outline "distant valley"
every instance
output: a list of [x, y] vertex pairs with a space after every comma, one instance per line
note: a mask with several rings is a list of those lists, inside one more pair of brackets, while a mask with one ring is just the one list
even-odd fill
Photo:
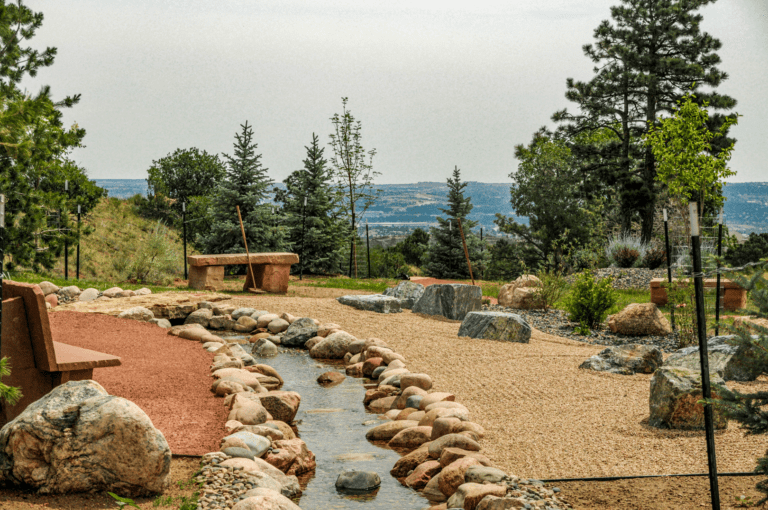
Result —
[[[439, 209], [446, 207], [447, 186], [445, 182], [421, 182], [406, 184], [384, 184], [375, 186], [381, 191], [380, 199], [366, 212], [364, 220], [368, 221], [370, 233], [376, 236], [405, 234], [418, 227], [426, 229], [436, 224], [435, 216], [444, 216]], [[768, 232], [768, 182], [727, 184], [723, 190], [726, 197], [725, 220], [731, 230], [747, 234], [754, 232]], [[473, 209], [469, 217], [478, 223], [477, 229], [482, 228], [490, 236], [498, 229], [493, 222], [496, 212], [508, 216], [514, 216], [510, 202], [509, 183], [484, 183], [469, 181], [464, 193], [472, 199]], [[146, 195], [146, 181], [142, 179], [95, 179], [96, 184], [107, 189], [111, 197], [126, 198], [138, 194]], [[527, 223], [527, 218], [518, 218], [520, 222]], [[283, 183], [275, 183], [277, 187], [284, 188]]]

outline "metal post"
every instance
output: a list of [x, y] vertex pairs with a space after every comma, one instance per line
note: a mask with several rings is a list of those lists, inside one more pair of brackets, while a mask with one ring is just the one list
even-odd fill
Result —
[[[64, 247], [64, 279], [68, 281], [68, 240], [65, 234]], [[65, 184], [64, 189], [68, 199], [69, 197], [69, 193], [68, 180], [65, 180]], [[66, 203], [65, 206], [66, 208]]]
[[[663, 209], [664, 230], [666, 254], [667, 271], [669, 287], [668, 296], [672, 289], [671, 253], [669, 240], [667, 208]], [[670, 306], [671, 325], [674, 332], [676, 330], [675, 325], [674, 306]]]
[[[711, 399], [711, 391], [708, 358], [704, 300], [704, 291], [702, 275], [699, 225], [697, 213], [697, 205], [694, 201], [690, 203], [691, 238], [697, 321], [697, 326], [703, 399]], [[705, 402], [704, 407], [705, 428], [712, 510], [720, 510], [720, 504], [716, 462], [712, 405]]]
[[720, 287], [721, 283], [720, 266], [719, 260], [722, 255], [722, 246], [723, 224], [723, 210], [721, 209], [718, 219], [718, 234], [717, 255], [718, 259], [717, 264], [716, 289], [715, 304], [715, 336], [719, 336], [720, 303], [720, 297], [721, 291]]
[[80, 243], [81, 221], [81, 206], [82, 205], [78, 204], [77, 209], [77, 229], [78, 235], [76, 253], [76, 278], [79, 282], [80, 276]]
[[304, 252], [305, 240], [304, 241], [305, 234], [305, 211], [307, 203], [307, 197], [305, 196], [303, 201], [302, 214], [302, 237], [300, 259], [300, 280], [304, 279], [303, 278], [304, 256]]
[[188, 278], [188, 273], [187, 250], [187, 244], [186, 221], [186, 203], [182, 201], [182, 215], [183, 237], [183, 247], [184, 269], [184, 279], [187, 280]]
[[5, 226], [5, 195], [0, 194], [0, 345], [2, 340], [1, 334], [3, 317], [2, 319], [2, 293], [4, 273], [4, 248]]
[[367, 220], [366, 223], [366, 241], [367, 253], [368, 275], [369, 280], [371, 277], [371, 270], [370, 255], [369, 234], [369, 228]]

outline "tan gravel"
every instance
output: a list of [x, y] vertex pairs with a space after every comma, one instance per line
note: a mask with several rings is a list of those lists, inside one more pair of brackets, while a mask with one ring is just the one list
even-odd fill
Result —
[[[647, 425], [650, 375], [623, 376], [579, 370], [577, 365], [603, 348], [534, 331], [529, 345], [457, 337], [459, 322], [427, 318], [407, 311], [387, 315], [361, 311], [342, 305], [331, 298], [306, 298], [267, 296], [232, 299], [234, 304], [316, 318], [323, 322], [334, 322], [359, 338], [378, 337], [405, 356], [410, 371], [428, 373], [433, 378], [435, 390], [452, 392], [470, 411], [472, 418], [486, 429], [487, 435], [482, 442], [485, 454], [503, 469], [518, 476], [542, 478], [580, 477], [707, 472], [704, 433], [658, 430]], [[732, 422], [727, 430], [716, 433], [719, 472], [752, 471], [758, 456], [764, 455], [767, 446], [765, 436], [747, 436]], [[768, 389], [768, 378], [748, 385]]]

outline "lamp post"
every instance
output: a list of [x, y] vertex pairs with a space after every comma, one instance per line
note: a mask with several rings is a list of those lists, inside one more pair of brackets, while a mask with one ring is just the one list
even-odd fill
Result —
[[[68, 281], [68, 239], [65, 233], [64, 246], [64, 279]], [[68, 180], [65, 180], [64, 187], [65, 193], [67, 196], [67, 200], [69, 197], [69, 191]], [[65, 205], [65, 212], [66, 210], [66, 203]]]
[[187, 280], [188, 278], [187, 253], [187, 245], [186, 222], [186, 202], [182, 202], [182, 214], [183, 236], [183, 247], [184, 269], [184, 279]]
[[721, 281], [720, 266], [720, 262], [719, 260], [722, 255], [723, 216], [723, 211], [721, 208], [718, 218], [718, 233], [717, 256], [718, 257], [717, 264], [716, 289], [715, 304], [715, 336], [719, 336], [720, 301], [721, 290], [720, 287]]
[[[704, 299], [704, 291], [702, 274], [701, 259], [700, 232], [697, 211], [697, 203], [691, 201], [689, 205], [693, 267], [697, 321], [697, 327], [703, 399], [707, 400], [711, 399], [711, 391], [706, 330]], [[719, 489], [718, 485], [714, 433], [713, 411], [711, 403], [704, 403], [704, 409], [705, 429], [711, 499], [713, 510], [720, 510]]]
[[304, 254], [305, 240], [304, 241], [305, 233], [305, 211], [307, 204], [307, 196], [305, 195], [303, 200], [302, 215], [302, 237], [300, 259], [300, 280], [303, 280]]
[[79, 203], [77, 206], [77, 228], [78, 236], [77, 240], [76, 257], [76, 278], [79, 282], [80, 276], [80, 243], [81, 221], [81, 206]]

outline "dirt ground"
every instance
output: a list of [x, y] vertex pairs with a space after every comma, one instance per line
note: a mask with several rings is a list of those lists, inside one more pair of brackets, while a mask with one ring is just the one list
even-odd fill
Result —
[[[484, 451], [501, 469], [518, 476], [542, 479], [707, 472], [704, 433], [660, 430], [647, 426], [650, 375], [623, 376], [578, 370], [578, 364], [602, 348], [534, 331], [530, 344], [505, 343], [457, 337], [459, 321], [436, 320], [408, 312], [385, 315], [351, 309], [329, 298], [360, 292], [293, 285], [288, 296], [260, 295], [232, 297], [233, 304], [336, 323], [359, 338], [379, 337], [406, 357], [410, 371], [430, 374], [436, 390], [452, 392], [470, 410], [471, 418], [485, 427]], [[667, 478], [601, 482], [561, 482], [552, 484], [561, 488], [563, 498], [578, 508], [660, 508], [700, 508], [710, 506], [707, 478]], [[746, 436], [733, 424], [715, 435], [720, 472], [752, 471], [757, 457], [765, 454], [767, 443], [765, 436]], [[722, 477], [720, 484], [723, 508], [736, 508], [736, 498], [743, 495], [759, 500], [754, 478]], [[738, 387], [767, 388], [768, 378]]]

